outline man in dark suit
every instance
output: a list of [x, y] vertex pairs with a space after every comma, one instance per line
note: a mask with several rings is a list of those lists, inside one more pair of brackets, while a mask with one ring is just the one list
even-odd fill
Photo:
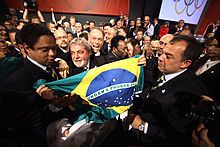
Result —
[[129, 29], [130, 27], [130, 20], [128, 19], [128, 15], [126, 13], [123, 17], [123, 26], [124, 26]]
[[199, 96], [207, 94], [206, 88], [199, 80], [195, 74], [191, 72], [187, 69], [199, 56], [202, 51], [202, 48], [199, 42], [194, 39], [187, 36], [180, 36], [173, 37], [172, 41], [166, 45], [163, 50], [163, 54], [159, 57], [158, 64], [158, 68], [162, 74], [161, 78], [157, 79], [157, 84], [153, 85], [149, 92], [144, 90], [140, 96], [142, 99], [142, 106], [134, 104], [134, 108], [135, 112], [129, 114], [128, 121], [133, 128], [129, 131], [132, 137], [128, 140], [133, 140], [135, 144], [139, 144], [151, 146], [167, 146], [171, 147], [184, 146], [182, 147], [190, 146], [191, 141], [192, 127], [191, 121], [188, 120], [181, 116], [179, 116], [180, 110], [176, 107], [177, 103], [181, 103], [180, 101], [183, 97], [182, 93], [187, 93]]
[[76, 38], [71, 42], [70, 47], [70, 52], [71, 60], [68, 64], [70, 68], [69, 70], [70, 76], [77, 74], [82, 72], [93, 68], [99, 66], [103, 65], [105, 62], [104, 58], [100, 58], [100, 56], [96, 56], [93, 54], [92, 53], [91, 47], [88, 43], [88, 41], [83, 38]]
[[134, 32], [136, 28], [135, 25], [135, 20], [130, 20], [130, 25], [128, 29], [127, 36], [125, 37], [129, 38], [133, 38], [134, 36]]
[[105, 53], [102, 49], [102, 48], [104, 41], [104, 34], [103, 30], [102, 30], [99, 28], [95, 27], [95, 28], [91, 30], [88, 36], [88, 42], [91, 47], [92, 51], [92, 54], [94, 54], [94, 56], [99, 56], [103, 58], [104, 58], [105, 54]]
[[207, 50], [206, 55], [198, 61], [198, 63], [197, 69], [195, 64], [195, 69], [196, 73], [205, 85], [207, 86], [209, 95], [210, 97], [218, 102], [220, 101], [219, 93], [220, 87], [219, 89], [220, 77], [220, 38], [219, 36], [216, 40], [214, 37], [209, 37], [206, 42]]
[[66, 53], [68, 52], [68, 46], [70, 41], [69, 40], [67, 34], [64, 30], [56, 30], [54, 33], [54, 34], [56, 41], [57, 47], [58, 45], [56, 52], [57, 50], [57, 55], [56, 57], [63, 59], [67, 58], [66, 57]]
[[[87, 124], [79, 128], [82, 128], [76, 131], [79, 133], [74, 133], [65, 140], [61, 139], [67, 134], [63, 133], [62, 132], [62, 128], [66, 128], [67, 130], [64, 132], [68, 132], [68, 130], [71, 126], [70, 120], [66, 119], [62, 119], [50, 124], [47, 131], [47, 135], [48, 143], [54, 146], [98, 146], [102, 143], [105, 138], [114, 128], [116, 124], [115, 120], [110, 121], [102, 124], [103, 123], [92, 123], [88, 126]], [[103, 64], [105, 63], [105, 60], [102, 60], [102, 58], [98, 58], [101, 56], [95, 56], [92, 52], [92, 48], [87, 41], [83, 38], [76, 38], [71, 42], [70, 47], [70, 55], [72, 60], [68, 64], [70, 68], [70, 76], [77, 74]], [[74, 114], [79, 115], [84, 113], [90, 110], [91, 106], [87, 105], [83, 105], [82, 99], [75, 100], [78, 104], [76, 109], [71, 113]], [[86, 134], [91, 134], [90, 137], [85, 137], [88, 135]], [[97, 37], [99, 36], [94, 35]], [[85, 139], [80, 139], [83, 138]], [[92, 139], [93, 141], [90, 140]]]
[[125, 37], [120, 35], [116, 36], [111, 39], [111, 49], [108, 53], [105, 58], [106, 58], [106, 63], [109, 63], [123, 59], [126, 59], [124, 58], [128, 57], [128, 53], [126, 52], [128, 52], [127, 47], [125, 40]]
[[[106, 146], [106, 144], [102, 145], [102, 144], [105, 139], [109, 134], [115, 128], [116, 124], [116, 120], [111, 120], [104, 123], [88, 123], [84, 125], [82, 123], [78, 123], [82, 126], [69, 136], [68, 137], [69, 128], [73, 125], [70, 120], [66, 119], [62, 119], [48, 125], [47, 134], [48, 143], [54, 146]], [[91, 55], [91, 47], [88, 43], [84, 38], [75, 38], [70, 45], [70, 53], [72, 61], [69, 63], [70, 69], [70, 75], [74, 75], [82, 72], [105, 63], [105, 61], [97, 60], [97, 56]], [[120, 50], [119, 52], [127, 52], [127, 47], [125, 41], [125, 37], [121, 36], [117, 36], [113, 41], [112, 47], [116, 50]], [[91, 105], [86, 105], [81, 99], [77, 99], [76, 102], [79, 102], [80, 105], [76, 105], [77, 107], [73, 113], [77, 115], [83, 114], [91, 109]], [[146, 61], [143, 54], [139, 60], [138, 64], [142, 65], [146, 63]], [[121, 58], [114, 56], [110, 62], [116, 61]], [[64, 127], [67, 131], [62, 131]], [[65, 141], [62, 137], [67, 137]], [[89, 136], [88, 138], [88, 134], [90, 134]]]
[[[56, 95], [46, 93], [43, 91], [47, 88], [42, 87], [38, 89], [38, 94], [33, 87], [33, 86], [36, 81], [40, 79], [44, 79], [47, 81], [53, 81], [55, 78], [48, 69], [55, 71], [51, 69], [54, 62], [56, 55], [56, 47], [55, 40], [49, 29], [39, 24], [28, 24], [22, 28], [21, 35], [24, 46], [27, 53], [27, 57], [24, 61], [23, 65], [1, 82], [0, 87], [0, 113], [2, 118], [0, 126], [1, 137], [6, 138], [15, 142], [19, 142], [25, 146], [31, 146], [42, 147], [47, 146], [45, 135], [47, 124], [56, 119], [60, 117], [60, 113], [63, 108], [57, 107], [52, 103]], [[57, 75], [54, 71], [53, 75]]]
[[106, 54], [111, 50], [111, 40], [113, 37], [118, 35], [118, 30], [115, 28], [109, 28], [106, 32], [105, 37], [105, 41], [104, 42], [101, 50]]
[[207, 34], [212, 33], [214, 34], [220, 27], [220, 20], [217, 20], [213, 23], [208, 25], [208, 27], [206, 29], [204, 34], [206, 34], [203, 36], [207, 36]]
[[152, 39], [159, 39], [159, 35], [160, 25], [158, 22], [158, 18], [154, 18], [153, 24], [154, 26], [154, 33], [152, 37]]

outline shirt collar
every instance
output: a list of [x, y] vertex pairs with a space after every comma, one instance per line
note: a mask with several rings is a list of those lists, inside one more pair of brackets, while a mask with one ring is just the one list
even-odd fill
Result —
[[176, 73], [169, 74], [165, 74], [165, 82], [166, 82], [176, 77], [187, 70], [188, 69], [185, 69], [181, 71]]
[[69, 52], [68, 51], [60, 47], [61, 50], [65, 53]]
[[112, 53], [114, 56], [119, 58], [117, 54], [115, 54], [112, 50]]
[[27, 59], [31, 62], [45, 71], [47, 67], [43, 65], [39, 64], [39, 63], [32, 59], [28, 56], [27, 55]]
[[98, 51], [99, 52], [95, 53], [95, 56], [100, 56], [102, 54]]
[[90, 61], [89, 59], [87, 64], [84, 68], [84, 69], [89, 70], [89, 67]]
[[19, 53], [20, 51], [20, 49], [15, 47], [14, 49], [18, 51]]

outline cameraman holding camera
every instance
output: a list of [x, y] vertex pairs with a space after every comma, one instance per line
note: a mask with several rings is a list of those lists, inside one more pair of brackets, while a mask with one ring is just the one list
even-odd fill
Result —
[[[206, 103], [205, 107], [201, 110], [205, 112], [203, 112], [197, 111], [197, 112], [193, 114], [196, 122], [202, 122], [193, 130], [192, 137], [192, 143], [193, 147], [216, 147], [220, 146], [220, 124], [219, 126], [220, 120], [220, 111], [219, 104], [213, 101], [210, 97], [206, 96], [201, 96], [200, 104], [199, 104], [201, 108], [201, 103], [205, 104]], [[192, 110], [191, 113], [193, 113]], [[200, 120], [198, 119], [199, 117], [200, 119]]]
[[210, 140], [208, 137], [208, 129], [206, 128], [205, 127], [204, 123], [202, 123], [193, 131], [192, 138], [193, 147], [215, 147], [215, 144], [211, 141]]
[[23, 4], [24, 9], [23, 18], [26, 22], [29, 22], [30, 21], [28, 15], [28, 11], [32, 11], [37, 13], [37, 16], [35, 13], [34, 16], [32, 16], [31, 21], [31, 23], [43, 23], [45, 22], [44, 18], [42, 14], [38, 8], [38, 4], [37, 1], [33, 0], [26, 0], [28, 1], [24, 1]]

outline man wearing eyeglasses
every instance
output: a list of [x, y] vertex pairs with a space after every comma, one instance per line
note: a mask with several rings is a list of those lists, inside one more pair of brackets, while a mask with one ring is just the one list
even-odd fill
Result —
[[56, 41], [57, 47], [58, 45], [57, 52], [57, 58], [64, 58], [64, 60], [66, 55], [65, 54], [69, 51], [67, 50], [69, 43], [69, 39], [68, 41], [67, 33], [63, 30], [56, 30], [54, 33], [54, 34]]

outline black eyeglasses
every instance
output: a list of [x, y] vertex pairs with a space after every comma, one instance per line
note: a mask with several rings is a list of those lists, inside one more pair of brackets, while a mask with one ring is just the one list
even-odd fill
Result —
[[218, 44], [206, 44], [207, 49], [208, 48], [214, 46], [214, 47], [218, 47]]
[[59, 36], [55, 39], [59, 40], [62, 39], [67, 39], [69, 37], [65, 36]]
[[163, 42], [164, 41], [159, 41], [159, 44], [162, 45], [166, 46], [168, 44]]
[[0, 39], [0, 43], [5, 44], [6, 44], [6, 41], [2, 39]]

